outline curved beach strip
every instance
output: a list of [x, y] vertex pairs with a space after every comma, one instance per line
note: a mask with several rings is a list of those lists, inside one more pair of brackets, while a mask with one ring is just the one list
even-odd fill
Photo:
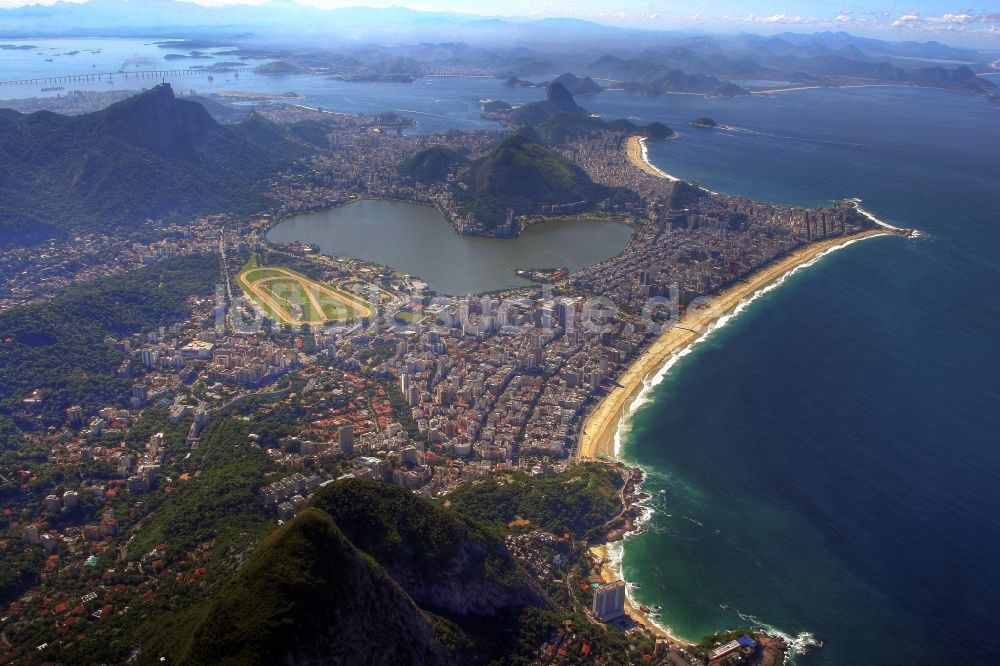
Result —
[[[618, 380], [617, 385], [586, 418], [577, 443], [576, 456], [580, 459], [614, 459], [619, 456], [622, 436], [631, 415], [646, 402], [648, 393], [662, 380], [677, 361], [689, 352], [693, 345], [705, 339], [750, 305], [753, 301], [779, 286], [796, 271], [814, 264], [827, 254], [867, 238], [886, 235], [916, 235], [913, 231], [892, 226], [862, 208], [860, 199], [853, 199], [856, 209], [880, 228], [809, 244], [767, 265], [750, 276], [688, 311], [646, 349]], [[624, 580], [622, 566], [623, 544], [619, 542], [592, 546], [590, 553], [605, 580]], [[643, 612], [627, 586], [625, 609], [630, 618], [660, 637], [685, 648], [692, 645]], [[651, 175], [677, 180], [650, 164], [642, 137], [634, 137], [627, 139], [626, 150], [630, 164]], [[793, 646], [797, 638], [785, 637]]]
[[667, 173], [656, 167], [649, 161], [645, 138], [638, 136], [629, 136], [626, 141], [626, 152], [628, 160], [634, 167], [652, 176], [659, 178], [664, 178], [671, 181], [680, 180], [672, 175]]
[[801, 248], [759, 270], [747, 279], [728, 288], [703, 305], [685, 313], [673, 327], [660, 335], [638, 358], [618, 381], [618, 385], [589, 415], [582, 429], [578, 445], [578, 455], [581, 459], [612, 458], [616, 456], [616, 434], [622, 422], [641, 401], [641, 394], [651, 383], [669, 361], [715, 328], [720, 319], [732, 313], [742, 304], [795, 270], [830, 252], [866, 238], [892, 234], [889, 230], [878, 229], [817, 242]]
[[[656, 622], [640, 609], [640, 605], [634, 598], [630, 589], [626, 584], [626, 595], [625, 606], [626, 614], [634, 621], [643, 626], [659, 638], [666, 639], [671, 643], [686, 649], [694, 646], [694, 644], [674, 634], [670, 628]], [[602, 578], [607, 581], [624, 580], [621, 564], [622, 560], [622, 545], [620, 541], [612, 543], [595, 545], [590, 548], [590, 555], [594, 562], [599, 564]]]

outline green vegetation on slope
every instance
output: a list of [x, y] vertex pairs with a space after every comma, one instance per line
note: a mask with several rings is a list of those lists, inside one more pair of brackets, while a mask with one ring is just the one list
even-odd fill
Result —
[[704, 128], [714, 128], [718, 126], [717, 122], [710, 118], [706, 117], [700, 117], [689, 121], [692, 126]]
[[492, 227], [505, 222], [508, 208], [513, 209], [516, 215], [539, 214], [543, 205], [560, 205], [580, 202], [583, 210], [609, 198], [613, 206], [637, 199], [633, 192], [619, 188], [610, 188], [594, 183], [584, 170], [551, 149], [524, 136], [516, 135], [508, 138], [490, 154], [473, 164], [465, 183], [465, 188], [455, 192], [463, 210], [474, 215], [481, 224]]
[[[357, 479], [340, 481], [317, 491], [300, 515], [261, 541], [234, 576], [231, 566], [244, 558], [237, 546], [247, 542], [234, 533], [258, 533], [268, 522], [260, 502], [246, 489], [261, 483], [260, 471], [267, 462], [259, 452], [246, 454], [246, 432], [257, 427], [227, 414], [218, 416], [203, 436], [194, 466], [205, 469], [200, 478], [186, 481], [163, 499], [142, 527], [129, 556], [136, 557], [161, 539], [168, 543], [168, 561], [198, 550], [195, 545], [211, 543], [219, 561], [210, 566], [203, 589], [187, 589], [160, 612], [147, 616], [138, 631], [146, 662], [183, 643], [182, 663], [276, 663], [294, 652], [298, 661], [338, 663], [482, 663], [507, 655], [517, 640], [519, 618], [527, 609], [548, 607], [538, 587], [514, 561], [501, 538], [482, 525], [395, 486]], [[192, 522], [181, 517], [184, 511], [207, 514]], [[240, 496], [235, 504], [223, 498]]]
[[509, 554], [502, 540], [482, 526], [440, 506], [417, 498], [402, 488], [369, 481], [349, 480], [331, 485], [316, 492], [309, 504], [327, 512], [357, 547], [369, 554], [391, 573], [421, 606], [445, 615], [492, 614], [500, 609], [541, 603], [540, 594]]
[[244, 567], [212, 599], [176, 661], [188, 664], [354, 663], [379, 664], [447, 664], [445, 652], [437, 640], [429, 621], [377, 563], [357, 551], [326, 512], [307, 507], [294, 519], [271, 534], [256, 549]]
[[638, 128], [627, 119], [607, 121], [591, 116], [583, 116], [567, 113], [559, 113], [552, 116], [536, 127], [537, 132], [542, 141], [551, 146], [561, 146], [570, 140], [596, 136], [608, 130], [634, 131]]
[[667, 209], [671, 211], [677, 211], [689, 207], [693, 204], [703, 195], [703, 191], [697, 186], [685, 181], [676, 181], [673, 185], [672, 190], [667, 202]]
[[107, 231], [140, 223], [149, 218], [176, 218], [201, 213], [255, 210], [269, 203], [253, 186], [261, 179], [309, 151], [304, 145], [290, 139], [281, 128], [252, 113], [242, 124], [221, 125], [198, 103], [175, 98], [170, 86], [165, 84], [91, 114], [66, 117], [45, 111], [28, 114], [0, 114], [0, 244], [33, 242], [68, 229], [94, 229]]
[[676, 134], [673, 130], [662, 123], [658, 122], [651, 122], [643, 130], [643, 135], [652, 139], [663, 139], [672, 138]]
[[533, 477], [520, 473], [496, 473], [479, 481], [465, 484], [448, 496], [449, 506], [462, 514], [489, 524], [506, 525], [518, 518], [529, 520], [532, 526], [559, 534], [568, 532], [581, 539], [618, 515], [622, 509], [620, 495], [623, 482], [619, 471], [612, 467], [597, 463], [587, 463], [553, 476]]
[[218, 258], [214, 255], [170, 259], [124, 274], [70, 287], [48, 302], [18, 307], [0, 314], [0, 412], [13, 410], [25, 395], [37, 388], [43, 391], [42, 414], [49, 422], [62, 421], [64, 408], [78, 403], [88, 409], [107, 404], [123, 404], [128, 392], [129, 383], [116, 377], [115, 372], [127, 355], [104, 343], [108, 336], [122, 337], [177, 321], [189, 313], [188, 298], [193, 295], [208, 296], [218, 279]]
[[400, 175], [412, 181], [428, 184], [443, 181], [456, 168], [468, 163], [468, 159], [457, 152], [443, 146], [432, 146], [403, 161], [399, 168]]

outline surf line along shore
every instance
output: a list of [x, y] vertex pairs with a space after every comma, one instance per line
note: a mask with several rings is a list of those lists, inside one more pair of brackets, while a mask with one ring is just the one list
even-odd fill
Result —
[[[578, 460], [617, 459], [616, 441], [619, 429], [631, 414], [632, 406], [653, 377], [661, 371], [669, 360], [710, 332], [720, 318], [732, 313], [739, 305], [796, 270], [819, 259], [826, 254], [861, 240], [884, 235], [906, 235], [907, 230], [879, 228], [810, 244], [770, 263], [747, 278], [712, 297], [700, 307], [694, 307], [651, 343], [619, 379], [616, 386], [586, 418], [578, 443], [577, 456]], [[632, 620], [645, 627], [655, 635], [680, 648], [689, 649], [692, 644], [652, 618], [628, 593], [626, 597], [625, 611]], [[621, 570], [621, 544], [597, 544], [590, 548], [590, 556], [606, 581], [625, 579]]]
[[626, 155], [629, 162], [632, 166], [654, 177], [667, 179], [673, 182], [679, 179], [667, 173], [656, 167], [649, 161], [645, 137], [634, 135], [626, 138]]
[[708, 332], [720, 318], [733, 312], [742, 302], [796, 269], [830, 252], [860, 240], [877, 236], [898, 234], [903, 231], [880, 228], [812, 243], [770, 263], [744, 280], [733, 285], [716, 295], [699, 307], [689, 308], [673, 325], [650, 344], [618, 380], [617, 385], [588, 416], [582, 429], [578, 444], [577, 455], [579, 459], [615, 458], [617, 454], [615, 447], [616, 433], [629, 408], [646, 385], [663, 367], [670, 358], [682, 351]]
[[[576, 458], [580, 460], [616, 459], [619, 453], [616, 449], [619, 430], [629, 416], [637, 399], [654, 377], [664, 369], [669, 361], [709, 333], [721, 318], [732, 313], [765, 289], [772, 288], [793, 272], [820, 259], [827, 254], [864, 239], [885, 235], [916, 236], [916, 231], [891, 226], [879, 220], [860, 207], [860, 200], [854, 200], [857, 209], [879, 227], [854, 234], [832, 238], [809, 244], [771, 262], [743, 280], [689, 309], [646, 348], [617, 381], [617, 385], [587, 416], [577, 443]], [[592, 546], [590, 550], [591, 557], [604, 579], [610, 581], [624, 578], [621, 568], [621, 544], [606, 543]], [[627, 593], [625, 609], [631, 619], [677, 647], [689, 649], [693, 645], [653, 619]], [[671, 180], [678, 179], [651, 165], [643, 137], [633, 136], [626, 140], [626, 155], [632, 166], [654, 176]]]

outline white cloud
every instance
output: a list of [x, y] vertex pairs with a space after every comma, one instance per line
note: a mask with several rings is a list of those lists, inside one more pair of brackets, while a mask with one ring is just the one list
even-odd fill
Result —
[[58, 2], [63, 2], [77, 4], [83, 4], [89, 0], [0, 0], [0, 8], [13, 8], [31, 5], [50, 6], [55, 4]]
[[904, 14], [891, 23], [892, 27], [912, 27], [917, 25], [920, 20], [920, 15], [913, 13], [909, 14]]
[[959, 14], [947, 13], [939, 17], [929, 17], [926, 19], [929, 23], [944, 24], [966, 24], [976, 22], [977, 18], [967, 11]]

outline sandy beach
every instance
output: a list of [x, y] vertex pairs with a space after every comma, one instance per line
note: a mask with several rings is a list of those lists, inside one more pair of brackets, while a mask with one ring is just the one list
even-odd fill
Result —
[[630, 136], [626, 141], [626, 154], [629, 161], [634, 167], [652, 176], [659, 178], [664, 178], [673, 181], [678, 179], [658, 169], [649, 162], [646, 155], [645, 138], [638, 136]]
[[582, 459], [615, 458], [615, 434], [625, 413], [647, 381], [657, 373], [671, 356], [681, 351], [700, 337], [721, 317], [732, 312], [742, 301], [801, 265], [811, 261], [819, 255], [844, 244], [865, 238], [894, 233], [884, 228], [825, 240], [805, 246], [770, 264], [747, 279], [710, 298], [707, 303], [681, 315], [680, 320], [651, 344], [618, 380], [619, 385], [589, 415], [581, 432], [577, 455]]
[[[578, 449], [579, 459], [616, 458], [615, 443], [616, 433], [627, 411], [649, 380], [658, 373], [672, 356], [679, 353], [707, 332], [718, 319], [730, 313], [743, 301], [796, 268], [813, 260], [824, 253], [858, 240], [900, 232], [887, 229], [878, 229], [810, 244], [776, 261], [754, 274], [747, 280], [734, 285], [712, 298], [702, 306], [685, 313], [674, 326], [662, 334], [647, 348], [618, 381], [619, 386], [612, 390], [588, 417], [582, 429]], [[690, 644], [658, 625], [631, 601], [626, 600], [625, 609], [630, 618], [648, 629], [655, 635], [686, 649]], [[590, 548], [592, 558], [601, 564], [601, 576], [608, 582], [623, 577], [612, 565], [606, 543]]]
[[[909, 230], [900, 229], [881, 221], [860, 207], [860, 200], [856, 200], [857, 210], [881, 227], [850, 235], [827, 239], [800, 248], [762, 268], [745, 280], [733, 285], [699, 305], [688, 309], [674, 324], [647, 347], [618, 380], [618, 386], [609, 393], [588, 416], [581, 431], [577, 451], [578, 459], [616, 459], [616, 434], [630, 407], [650, 380], [663, 369], [667, 362], [707, 333], [719, 319], [731, 313], [753, 295], [780, 280], [789, 273], [831, 251], [862, 239], [891, 234], [912, 234]], [[653, 166], [648, 160], [642, 137], [632, 136], [627, 139], [626, 150], [629, 163], [653, 177], [676, 179]], [[682, 647], [691, 647], [688, 643], [657, 624], [631, 600], [626, 600], [625, 609], [630, 618], [648, 629], [655, 635]], [[610, 559], [607, 543], [591, 547], [590, 553], [595, 563], [600, 563], [600, 575], [609, 582], [623, 577]]]

